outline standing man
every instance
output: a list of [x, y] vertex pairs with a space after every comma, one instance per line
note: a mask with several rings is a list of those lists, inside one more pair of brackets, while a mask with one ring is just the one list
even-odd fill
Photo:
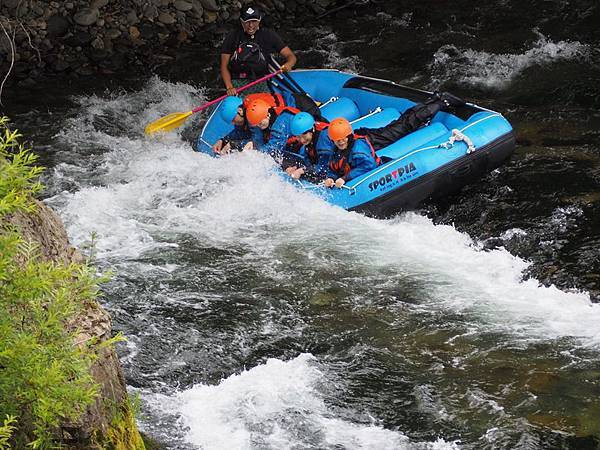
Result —
[[[240, 87], [269, 73], [268, 64], [272, 54], [281, 54], [287, 61], [280, 67], [285, 71], [290, 71], [296, 63], [297, 59], [292, 50], [287, 46], [276, 32], [267, 28], [261, 28], [262, 13], [253, 5], [243, 7], [240, 15], [241, 27], [227, 35], [222, 45], [220, 64], [221, 75], [229, 96], [237, 95], [236, 87]], [[261, 82], [252, 88], [251, 92], [268, 91]]]

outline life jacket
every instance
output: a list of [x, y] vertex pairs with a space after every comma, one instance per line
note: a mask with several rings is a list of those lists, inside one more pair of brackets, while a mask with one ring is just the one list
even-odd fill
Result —
[[265, 92], [261, 93], [253, 93], [246, 96], [243, 101], [244, 110], [255, 100], [259, 99], [264, 101], [272, 107], [276, 107], [286, 105], [282, 95], [278, 93], [270, 93]]
[[268, 64], [266, 58], [257, 42], [252, 39], [247, 37], [244, 33], [239, 42], [236, 49], [230, 59], [228, 67], [232, 73], [243, 79], [248, 78], [254, 78], [268, 72]]
[[264, 142], [268, 142], [270, 139], [272, 126], [277, 118], [282, 114], [290, 114], [294, 115], [299, 113], [300, 111], [299, 109], [288, 106], [283, 105], [279, 106], [275, 106], [270, 108], [271, 115], [269, 125], [267, 129], [263, 130], [263, 136]]
[[283, 113], [289, 113], [294, 115], [300, 113], [298, 112], [302, 112], [297, 108], [289, 106], [281, 105], [280, 106], [276, 106], [272, 108], [275, 112], [277, 118], [278, 117]]
[[[319, 158], [316, 147], [320, 134], [324, 130], [328, 127], [329, 123], [319, 122], [315, 122], [314, 126], [315, 130], [311, 142], [305, 146], [307, 156], [312, 164], [316, 164]], [[287, 143], [289, 146], [294, 148], [295, 154], [299, 151], [301, 146], [298, 140], [297, 136], [293, 136], [288, 139]]]
[[[332, 158], [329, 163], [329, 168], [334, 172], [338, 174], [343, 177], [347, 175], [352, 169], [352, 168], [348, 162], [348, 158], [345, 156], [341, 156], [341, 158], [335, 159]], [[359, 139], [364, 139], [368, 145], [371, 151], [372, 156], [375, 160], [377, 166], [381, 165], [381, 159], [377, 156], [374, 148], [367, 137], [362, 135], [352, 134], [353, 141], [348, 143], [348, 151], [345, 151], [346, 155], [349, 155], [351, 151], [351, 146], [353, 146], [355, 141]]]

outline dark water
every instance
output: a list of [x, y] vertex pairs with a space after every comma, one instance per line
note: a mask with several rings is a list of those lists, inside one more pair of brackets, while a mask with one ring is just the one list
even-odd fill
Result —
[[8, 93], [6, 110], [31, 140], [47, 166], [47, 202], [60, 211], [74, 244], [86, 246], [94, 232], [98, 264], [117, 273], [105, 287], [104, 303], [113, 316], [115, 328], [130, 337], [120, 351], [129, 386], [143, 398], [142, 428], [170, 448], [333, 448], [422, 449], [463, 448], [597, 448], [600, 435], [600, 307], [590, 301], [600, 292], [600, 124], [599, 7], [593, 2], [530, 2], [498, 1], [479, 6], [465, 1], [442, 5], [432, 1], [419, 3], [381, 2], [346, 9], [320, 22], [299, 24], [283, 31], [305, 67], [333, 67], [430, 89], [448, 89], [476, 103], [503, 112], [516, 129], [519, 145], [511, 162], [455, 196], [391, 220], [379, 221], [337, 210], [271, 177], [269, 160], [245, 155], [218, 161], [189, 151], [189, 142], [201, 124], [191, 120], [181, 134], [159, 141], [145, 139], [141, 130], [146, 122], [172, 111], [185, 111], [216, 95], [215, 52], [197, 48], [181, 54], [176, 64], [158, 69], [158, 77], [142, 81], [135, 77], [51, 83], [37, 89]]

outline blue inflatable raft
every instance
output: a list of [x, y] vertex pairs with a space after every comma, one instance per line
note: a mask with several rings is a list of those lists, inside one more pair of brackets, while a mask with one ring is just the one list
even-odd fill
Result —
[[[515, 147], [515, 138], [512, 127], [501, 114], [479, 106], [468, 103], [454, 109], [452, 114], [439, 111], [429, 124], [376, 152], [383, 162], [376, 169], [350, 181], [341, 189], [324, 187], [305, 180], [294, 181], [289, 177], [284, 177], [304, 189], [309, 189], [329, 202], [340, 207], [378, 217], [388, 217], [400, 211], [413, 208], [426, 199], [443, 196], [455, 191], [498, 167], [510, 157]], [[321, 114], [329, 120], [342, 116], [352, 122], [354, 129], [383, 127], [400, 116], [403, 111], [429, 98], [432, 93], [399, 85], [389, 81], [354, 75], [334, 70], [296, 70], [289, 75], [315, 100], [322, 103]], [[211, 145], [231, 130], [233, 125], [224, 122], [218, 113], [220, 104], [206, 122], [196, 144], [196, 150], [213, 155]], [[278, 81], [278, 89], [285, 89]]]

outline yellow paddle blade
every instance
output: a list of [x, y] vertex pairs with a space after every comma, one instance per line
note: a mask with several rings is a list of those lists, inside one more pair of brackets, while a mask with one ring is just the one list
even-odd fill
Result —
[[145, 128], [145, 132], [148, 136], [157, 132], [167, 132], [172, 130], [182, 125], [185, 120], [192, 114], [192, 110], [184, 113], [176, 112], [178, 113], [172, 113], [157, 120], [149, 124]]

